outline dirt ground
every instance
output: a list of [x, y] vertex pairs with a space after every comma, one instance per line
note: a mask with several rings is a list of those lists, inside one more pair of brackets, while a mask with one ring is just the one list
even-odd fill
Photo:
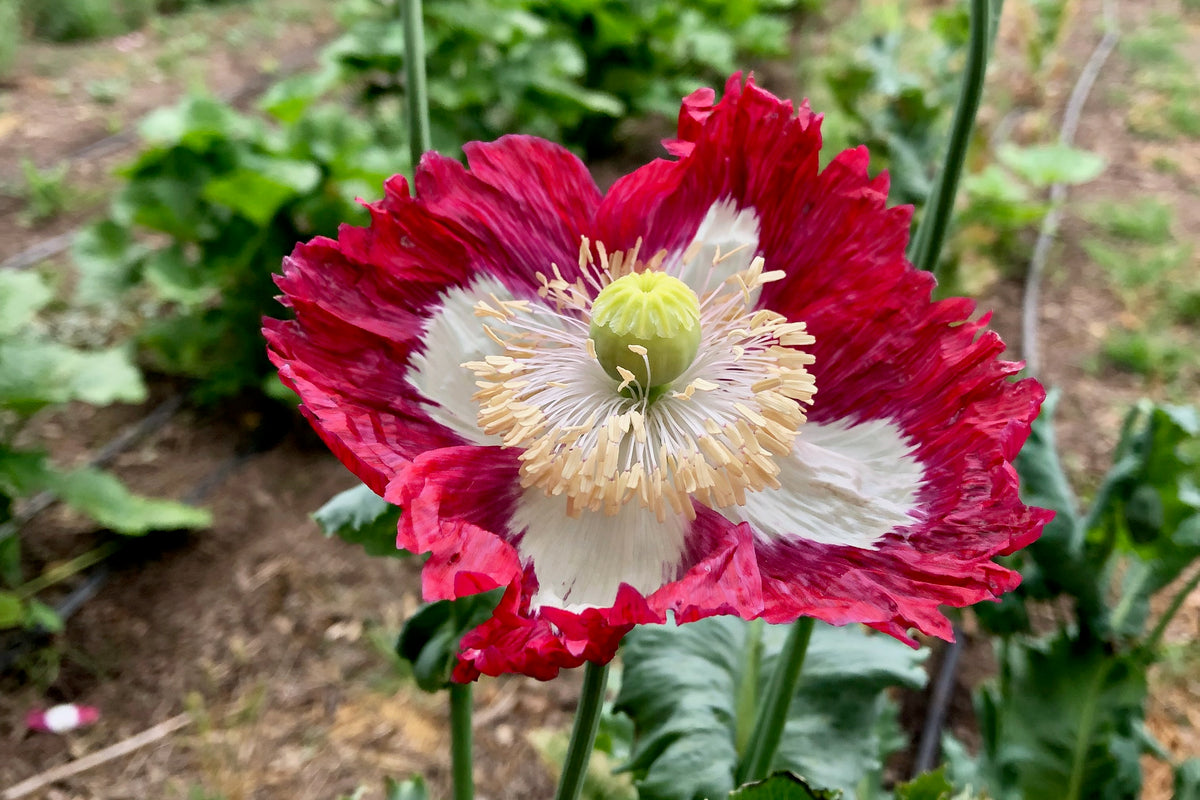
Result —
[[[81, 609], [60, 641], [61, 670], [34, 665], [24, 680], [0, 683], [0, 789], [188, 712], [191, 722], [156, 743], [30, 795], [51, 800], [141, 798], [330, 800], [364, 785], [376, 799], [384, 776], [426, 775], [438, 797], [448, 794], [448, 752], [442, 700], [420, 694], [397, 678], [389, 656], [392, 637], [418, 601], [417, 566], [412, 560], [372, 559], [342, 542], [323, 538], [308, 514], [354, 479], [296, 424], [273, 450], [238, 456], [239, 442], [263, 420], [243, 410], [211, 417], [184, 410], [156, 434], [119, 457], [114, 467], [136, 490], [177, 497], [210, 478], [213, 530], [141, 542], [121, 559], [98, 596]], [[1093, 367], [1106, 332], [1127, 313], [1081, 247], [1090, 226], [1077, 211], [1100, 199], [1156, 196], [1175, 205], [1175, 235], [1200, 241], [1200, 140], [1174, 141], [1169, 145], [1180, 169], [1170, 175], [1147, 168], [1165, 145], [1130, 137], [1112, 90], [1129, 82], [1131, 66], [1119, 53], [1108, 62], [1084, 115], [1077, 142], [1106, 156], [1109, 167], [1099, 180], [1073, 191], [1059, 243], [1049, 263], [1041, 320], [1044, 379], [1064, 390], [1058, 429], [1068, 468], [1080, 487], [1093, 486], [1107, 465], [1124, 408], [1143, 394], [1164, 396], [1166, 388], [1137, 376]], [[198, 72], [174, 67], [179, 32], [148, 30], [142, 37], [66, 49], [38, 45], [0, 98], [0, 177], [18, 173], [20, 158], [48, 167], [181, 93]], [[548, 797], [554, 784], [525, 735], [529, 730], [567, 726], [578, 682], [573, 677], [547, 684], [514, 678], [481, 682], [476, 689], [479, 800]], [[195, 62], [215, 91], [228, 92], [305, 57], [335, 28], [326, 4], [307, 1], [289, 6], [308, 10], [267, 24], [260, 11], [227, 10], [193, 31], [209, 31], [203, 43], [194, 38]], [[1184, 660], [1162, 666], [1156, 678], [1147, 727], [1179, 758], [1200, 754], [1200, 672]], [[42, 422], [42, 433], [63, 463], [78, 461], [148, 409], [71, 409]], [[1070, 88], [1098, 33], [1078, 24], [1025, 120], [1030, 127], [1054, 125]], [[94, 539], [89, 527], [57, 508], [34, 519], [25, 537], [31, 563], [49, 564], [84, 549]], [[20, 225], [20, 203], [0, 198], [0, 218], [12, 234], [0, 242], [0, 261], [87, 218], [102, 199], [102, 191], [44, 225]], [[102, 709], [98, 725], [66, 736], [29, 734], [21, 722], [26, 708], [57, 701], [84, 702]], [[995, 310], [995, 325], [1019, 357], [1021, 286], [1004, 280], [987, 291], [980, 305]], [[1145, 0], [1120, 4], [1121, 29], [1134, 31], [1153, 13], [1183, 14], [1176, 0]], [[1170, 627], [1169, 640], [1186, 643], [1200, 630], [1199, 596]], [[70, 175], [80, 186], [96, 182], [117, 156], [76, 160]], [[1170, 797], [1170, 774], [1147, 758], [1146, 800]], [[113, 101], [97, 102], [96, 77], [129, 87]], [[1068, 4], [1080, 20], [1099, 16], [1096, 0]], [[1195, 13], [1183, 29], [1200, 55]], [[980, 663], [971, 662], [963, 673], [982, 675]], [[223, 34], [244, 24], [242, 37]], [[126, 47], [143, 56], [124, 59]]]

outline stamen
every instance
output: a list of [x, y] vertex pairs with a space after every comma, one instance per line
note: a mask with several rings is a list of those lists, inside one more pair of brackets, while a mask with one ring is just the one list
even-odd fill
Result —
[[627, 365], [619, 365], [612, 379], [597, 362], [595, 341], [589, 333], [593, 297], [620, 277], [661, 268], [667, 254], [662, 251], [645, 263], [639, 262], [637, 248], [609, 253], [601, 243], [581, 239], [578, 280], [567, 281], [556, 264], [548, 275], [538, 274], [539, 294], [554, 306], [492, 298], [478, 305], [476, 315], [497, 322], [485, 326], [488, 336], [504, 346], [504, 354], [464, 365], [476, 374], [480, 424], [485, 433], [498, 435], [504, 447], [521, 448], [521, 485], [566, 497], [569, 513], [596, 512], [615, 515], [625, 503], [635, 502], [664, 519], [669, 512], [694, 516], [693, 500], [716, 508], [744, 504], [747, 493], [778, 487], [778, 458], [790, 452], [816, 387], [806, 368], [814, 359], [797, 348], [814, 342], [803, 324], [751, 304], [757, 289], [783, 275], [778, 271], [764, 271], [761, 257], [699, 299], [701, 337], [695, 359], [673, 383], [676, 388], [651, 398], [646, 385], [651, 380], [650, 350], [643, 344], [626, 344], [626, 351], [642, 362], [643, 376]]

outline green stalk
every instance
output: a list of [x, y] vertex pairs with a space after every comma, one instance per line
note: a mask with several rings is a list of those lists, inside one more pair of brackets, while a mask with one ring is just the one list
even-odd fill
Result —
[[559, 800], [577, 800], [583, 787], [599, 724], [607, 679], [608, 666], [587, 662], [584, 668], [584, 679], [580, 700], [575, 717], [567, 753], [555, 798]]
[[15, 592], [20, 599], [25, 600], [50, 587], [102, 561], [107, 558], [119, 549], [118, 542], [110, 541], [46, 571], [17, 588]]
[[1200, 583], [1200, 568], [1195, 573], [1179, 591], [1173, 597], [1170, 604], [1161, 616], [1150, 634], [1147, 638], [1144, 645], [1147, 649], [1152, 651], [1158, 647], [1169, 623], [1182, 606], [1186, 599]]
[[429, 107], [426, 80], [422, 9], [421, 0], [401, 0], [403, 8], [403, 20], [405, 39], [405, 63], [410, 141], [413, 170], [417, 166], [423, 153], [432, 149], [429, 116]]
[[989, 0], [970, 0], [970, 28], [966, 66], [953, 121], [945, 160], [938, 179], [932, 187], [925, 206], [924, 214], [910, 249], [910, 257], [916, 267], [932, 272], [937, 276], [939, 259], [952, 215], [955, 198], [983, 89], [990, 39], [991, 18], [989, 11]]
[[768, 774], [780, 741], [814, 626], [814, 619], [802, 616], [791, 627], [782, 650], [779, 655], [769, 685], [760, 705], [746, 755], [739, 766], [737, 777], [739, 785], [766, 778]]
[[474, 800], [472, 739], [472, 694], [471, 685], [452, 683], [449, 688], [450, 705], [452, 774], [454, 800]]
[[1116, 662], [1112, 659], [1106, 659], [1097, 670], [1094, 680], [1088, 688], [1079, 724], [1078, 737], [1073, 748], [1071, 771], [1065, 800], [1082, 800], [1082, 789], [1090, 742], [1096, 716], [1096, 707], [1105, 681], [1112, 665]]
[[754, 722], [760, 676], [763, 645], [762, 639], [765, 623], [760, 619], [755, 619], [748, 625], [746, 646], [742, 674], [737, 693], [735, 729], [735, 746], [739, 758], [744, 758], [747, 753]]

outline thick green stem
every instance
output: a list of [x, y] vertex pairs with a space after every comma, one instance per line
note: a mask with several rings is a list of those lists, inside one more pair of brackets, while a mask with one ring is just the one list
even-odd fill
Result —
[[939, 259], [949, 226], [959, 182], [981, 98], [986, 70], [990, 38], [991, 19], [989, 11], [989, 0], [970, 0], [970, 28], [967, 61], [943, 166], [926, 202], [923, 216], [910, 250], [911, 260], [916, 267], [933, 272], [936, 277]]
[[770, 683], [760, 705], [746, 755], [742, 761], [737, 775], [739, 784], [763, 779], [767, 777], [782, 735], [814, 625], [813, 618], [802, 617], [793, 624], [775, 665]]
[[450, 704], [452, 773], [454, 800], [473, 800], [474, 794], [473, 772], [472, 711], [472, 692], [470, 684], [460, 684], [452, 683], [449, 688]]
[[745, 758], [748, 751], [757, 705], [763, 644], [762, 640], [765, 623], [760, 619], [755, 619], [748, 626], [742, 674], [737, 694], [735, 729], [735, 746], [739, 758]]
[[414, 170], [423, 153], [432, 149], [429, 116], [429, 109], [426, 79], [422, 8], [421, 0], [401, 0], [403, 7], [403, 19], [405, 39], [405, 62], [410, 142]]
[[1110, 669], [1116, 661], [1112, 659], [1106, 659], [1099, 667], [1093, 680], [1087, 690], [1081, 715], [1078, 725], [1078, 734], [1073, 751], [1067, 793], [1064, 800], [1083, 800], [1082, 790], [1085, 769], [1100, 695]]
[[584, 679], [580, 700], [575, 717], [568, 749], [556, 795], [556, 800], [577, 800], [583, 787], [599, 724], [607, 679], [608, 666], [587, 662], [584, 668]]

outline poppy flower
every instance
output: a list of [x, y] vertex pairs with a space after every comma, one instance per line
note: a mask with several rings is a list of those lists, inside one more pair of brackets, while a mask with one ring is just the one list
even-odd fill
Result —
[[1045, 396], [1038, 382], [1009, 380], [1021, 365], [999, 359], [1004, 347], [967, 299], [930, 300], [934, 281], [904, 258], [912, 209], [887, 207], [888, 176], [869, 177], [866, 148], [844, 151], [820, 168], [820, 115], [779, 99], [735, 74], [720, 101], [706, 88], [686, 97], [668, 155], [624, 176], [602, 195], [583, 163], [562, 147], [525, 135], [465, 146], [467, 165], [432, 152], [423, 156], [411, 191], [400, 175], [386, 182], [384, 200], [367, 206], [372, 221], [296, 247], [277, 282], [295, 318], [265, 322], [271, 357], [325, 443], [374, 491], [403, 508], [397, 545], [427, 554], [422, 591], [430, 601], [505, 588], [494, 615], [463, 638], [455, 680], [514, 671], [545, 679], [586, 660], [606, 662], [633, 625], [727, 614], [782, 623], [808, 615], [836, 625], [861, 622], [911, 643], [911, 629], [949, 639], [952, 629], [938, 607], [969, 605], [1015, 588], [1020, 576], [992, 561], [1034, 541], [1051, 513], [1021, 504], [1013, 461]]

